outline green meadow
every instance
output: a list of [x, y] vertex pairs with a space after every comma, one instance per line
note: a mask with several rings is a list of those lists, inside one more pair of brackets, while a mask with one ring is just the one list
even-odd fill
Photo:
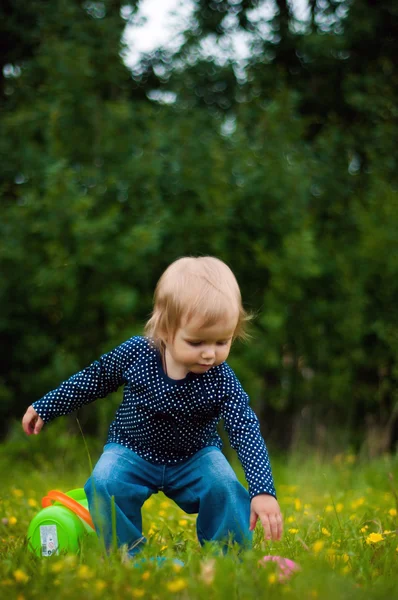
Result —
[[[273, 458], [273, 468], [285, 523], [285, 532], [281, 542], [265, 542], [258, 523], [252, 550], [240, 552], [233, 546], [225, 556], [213, 544], [201, 549], [196, 539], [195, 515], [187, 515], [161, 493], [151, 497], [143, 507], [144, 533], [148, 540], [139, 564], [125, 560], [123, 549], [105, 556], [95, 535], [83, 538], [79, 554], [66, 553], [40, 558], [28, 550], [26, 535], [29, 523], [41, 508], [41, 499], [51, 489], [66, 491], [83, 486], [90, 471], [90, 461], [95, 462], [101, 450], [98, 442], [64, 434], [62, 426], [57, 423], [39, 436], [26, 439], [16, 426], [9, 440], [0, 447], [0, 475], [2, 483], [0, 499], [0, 598], [26, 599], [50, 597], [58, 599], [179, 598], [187, 599], [234, 598], [351, 599], [390, 599], [398, 597], [398, 496], [398, 457], [387, 455], [372, 460], [347, 452], [328, 457], [313, 453]], [[259, 562], [264, 555], [278, 555], [294, 560], [301, 568], [288, 580], [281, 578], [276, 564], [272, 563], [262, 566]], [[184, 567], [174, 563], [173, 557], [184, 561]], [[166, 557], [161, 565], [151, 557]], [[242, 473], [237, 462], [235, 467], [240, 477]]]

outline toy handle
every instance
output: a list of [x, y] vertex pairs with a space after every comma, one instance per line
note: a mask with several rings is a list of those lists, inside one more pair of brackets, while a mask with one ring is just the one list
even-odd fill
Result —
[[85, 508], [78, 502], [69, 496], [59, 491], [55, 490], [50, 490], [46, 496], [42, 498], [42, 506], [43, 508], [47, 507], [51, 505], [52, 501], [57, 501], [72, 511], [93, 529], [96, 529], [91, 518], [89, 511]]

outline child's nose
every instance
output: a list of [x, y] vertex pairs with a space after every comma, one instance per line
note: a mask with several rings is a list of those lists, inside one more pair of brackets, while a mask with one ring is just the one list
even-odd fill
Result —
[[215, 352], [214, 348], [208, 347], [209, 348], [205, 348], [202, 353], [202, 357], [205, 359], [209, 359], [214, 358], [215, 354]]

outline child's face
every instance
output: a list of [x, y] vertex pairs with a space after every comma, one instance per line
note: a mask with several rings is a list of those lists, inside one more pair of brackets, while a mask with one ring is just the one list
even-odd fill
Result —
[[226, 360], [229, 354], [236, 325], [236, 319], [228, 319], [209, 327], [200, 327], [198, 322], [194, 320], [187, 322], [183, 322], [176, 332], [173, 340], [169, 343], [165, 340], [166, 350], [166, 364], [169, 377], [177, 379], [184, 378], [189, 371], [198, 374], [204, 373], [212, 367], [220, 364]]

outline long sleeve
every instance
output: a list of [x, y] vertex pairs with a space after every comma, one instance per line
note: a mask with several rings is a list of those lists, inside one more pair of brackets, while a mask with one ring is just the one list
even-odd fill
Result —
[[33, 407], [42, 419], [47, 423], [59, 416], [68, 414], [84, 405], [88, 404], [97, 399], [102, 398], [115, 391], [125, 382], [124, 374], [128, 365], [139, 357], [139, 338], [132, 338], [110, 352], [103, 355], [86, 368], [72, 376], [39, 400], [33, 403]]
[[230, 367], [225, 364], [224, 377], [222, 388], [222, 402], [221, 415], [232, 446], [237, 452], [240, 461], [243, 467], [249, 487], [250, 498], [262, 493], [267, 493], [276, 497], [271, 468], [267, 448], [261, 435], [258, 418], [250, 407], [248, 395], [244, 391], [240, 383]]

